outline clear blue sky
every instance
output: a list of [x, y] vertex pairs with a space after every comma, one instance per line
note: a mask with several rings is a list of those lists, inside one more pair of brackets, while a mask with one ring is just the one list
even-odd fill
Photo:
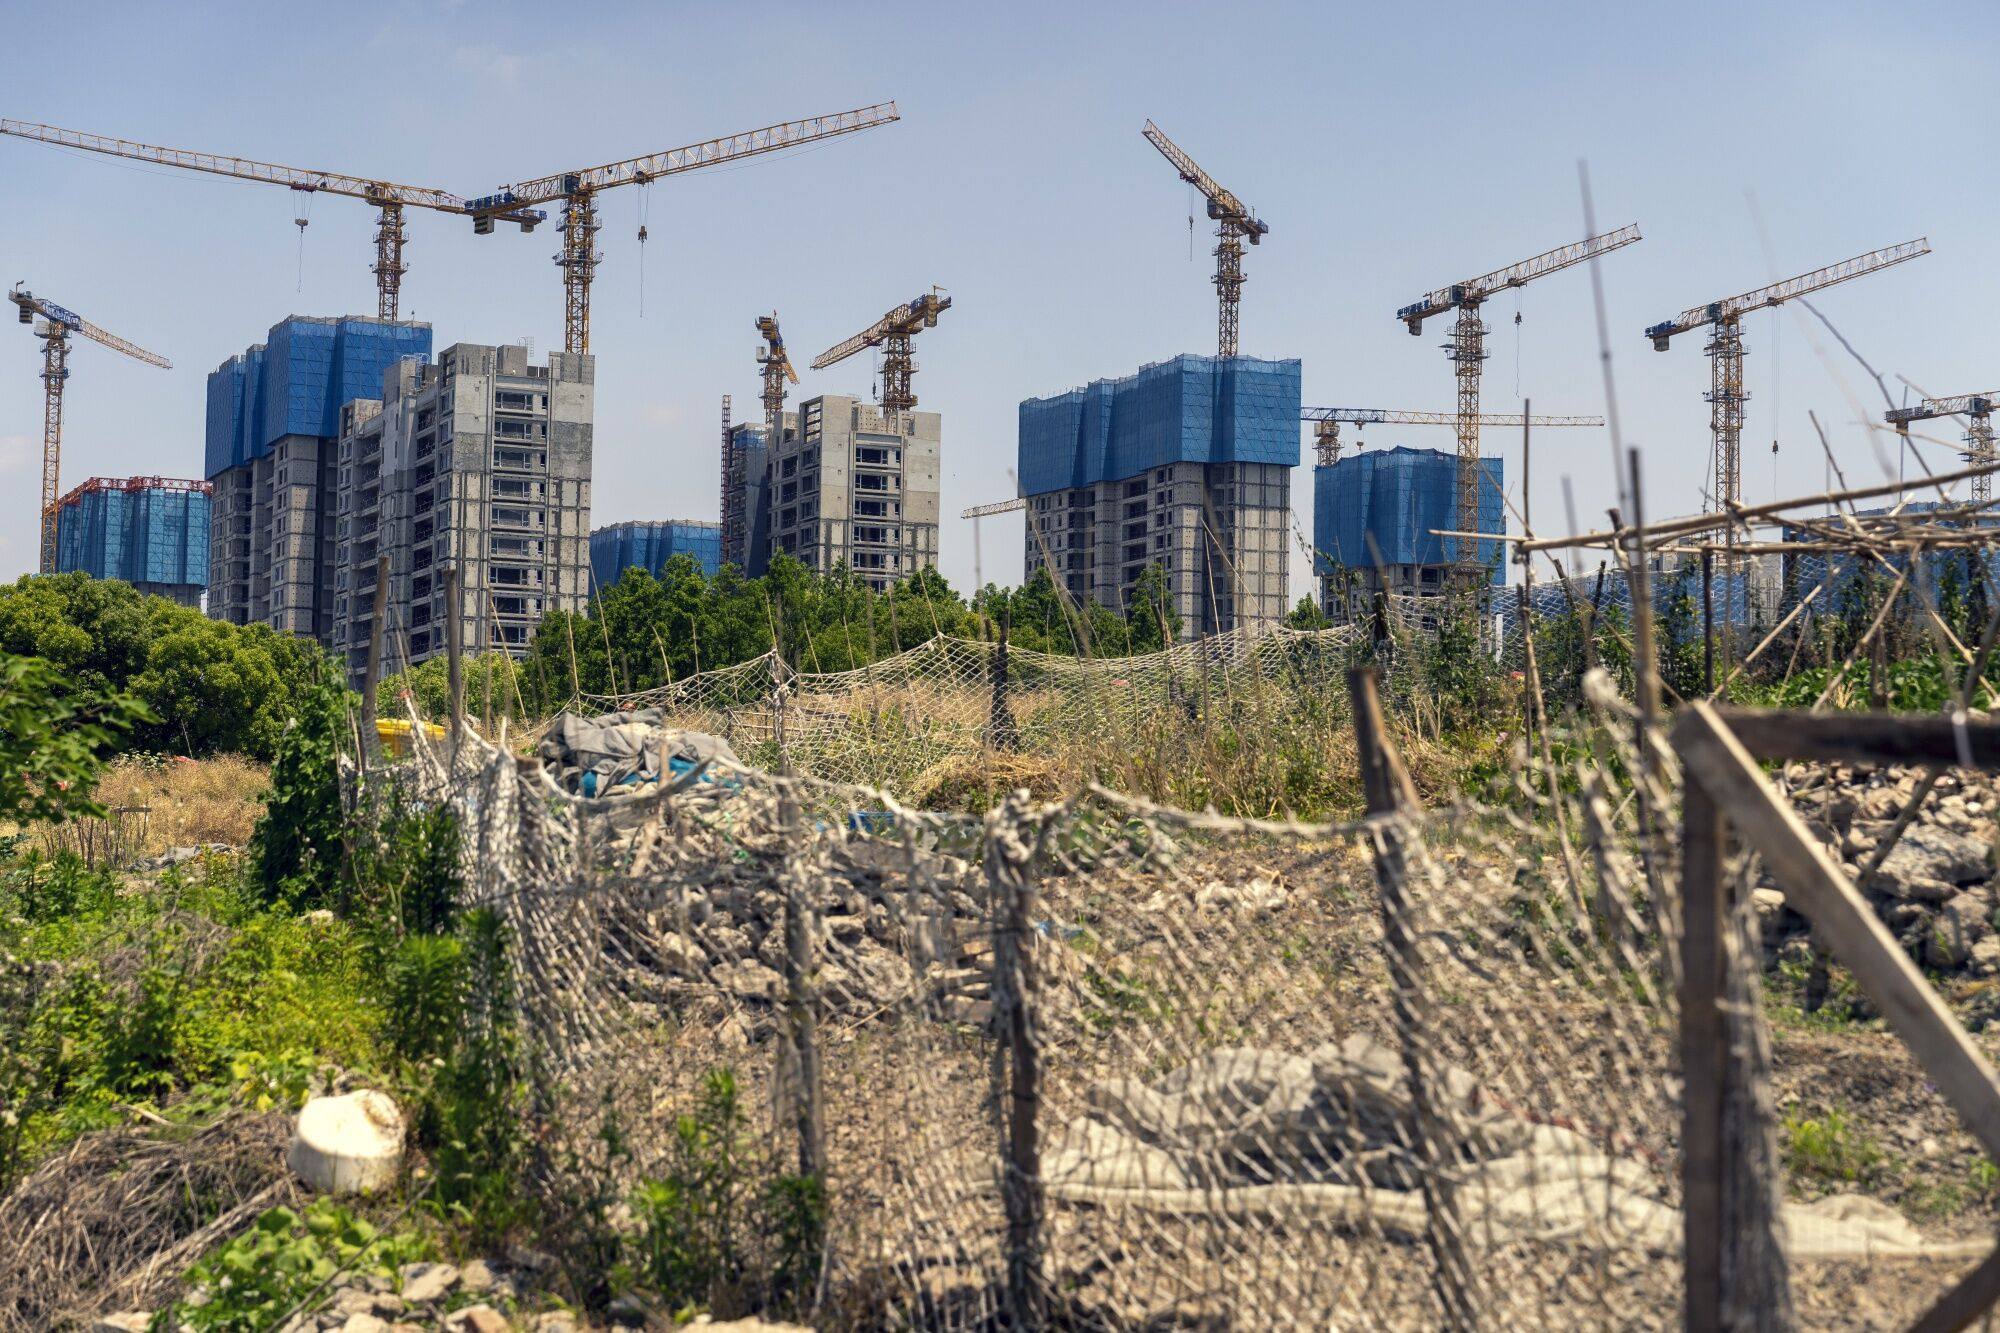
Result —
[[[1589, 160], [1601, 226], [1638, 221], [1647, 239], [1603, 261], [1616, 378], [1627, 437], [1644, 448], [1650, 514], [1698, 510], [1708, 441], [1700, 335], [1655, 354], [1639, 331], [1683, 308], [1922, 233], [1934, 255], [1825, 294], [1819, 304], [1878, 369], [1942, 394], [2000, 388], [1991, 315], [2000, 193], [1991, 170], [1991, 52], [2000, 16], [1990, 5], [873, 4], [720, 6], [469, 3], [56, 6], [3, 0], [10, 55], [0, 115], [477, 194], [504, 182], [893, 97], [903, 121], [823, 148], [652, 186], [641, 307], [638, 189], [606, 195], [592, 342], [599, 359], [594, 520], [716, 516], [718, 395], [755, 414], [754, 316], [776, 306], [800, 363], [935, 282], [956, 305], [917, 345], [921, 405], [944, 413], [946, 511], [1011, 494], [1017, 402], [1215, 343], [1210, 236], [1200, 223], [1189, 262], [1189, 191], [1138, 134], [1150, 115], [1273, 228], [1247, 259], [1243, 351], [1302, 358], [1308, 404], [1446, 409], [1453, 400], [1440, 323], [1411, 339], [1392, 314], [1427, 289], [1537, 253], [1581, 234], [1576, 162]], [[72, 357], [63, 485], [97, 474], [199, 475], [206, 373], [286, 314], [373, 313], [371, 211], [356, 200], [315, 200], [301, 255], [291, 191], [148, 170], [0, 138], [0, 272], [175, 361], [165, 374], [83, 343]], [[1781, 492], [1817, 488], [1826, 470], [1806, 414], [1817, 411], [1854, 482], [1882, 475], [1860, 413], [1880, 414], [1881, 396], [1822, 331], [1784, 310], [1751, 318], [1745, 492], [1753, 500]], [[414, 214], [404, 310], [435, 325], [437, 342], [561, 342], [554, 229], [475, 238], [462, 220]], [[1520, 393], [1551, 413], [1604, 410], [1589, 278], [1580, 268], [1524, 289], [1518, 355], [1512, 297], [1491, 302], [1487, 403], [1497, 411]], [[41, 408], [37, 342], [13, 322], [0, 353], [0, 577], [32, 568]], [[1572, 476], [1583, 523], [1595, 523], [1615, 492], [1604, 431], [1539, 435], [1532, 502], [1538, 530], [1561, 526], [1561, 477]], [[1018, 579], [1022, 525], [1013, 517], [985, 522], [983, 575]], [[950, 518], [942, 535], [944, 573], [962, 587], [975, 572], [971, 526]], [[869, 361], [856, 357], [794, 392], [869, 392]], [[1449, 447], [1446, 432], [1377, 429], [1366, 443]], [[1489, 434], [1516, 487], [1518, 437]], [[1300, 470], [1293, 499], [1310, 508], [1310, 473]]]

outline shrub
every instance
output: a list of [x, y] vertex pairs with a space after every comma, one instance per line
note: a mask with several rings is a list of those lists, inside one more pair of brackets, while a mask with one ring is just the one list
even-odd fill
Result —
[[330, 660], [323, 663], [319, 679], [299, 693], [296, 715], [277, 745], [266, 808], [253, 833], [251, 852], [255, 873], [267, 900], [305, 909], [330, 904], [341, 874], [344, 819], [338, 765], [339, 744], [346, 722], [346, 693]]
[[280, 1326], [296, 1308], [339, 1273], [393, 1279], [400, 1265], [426, 1257], [428, 1244], [414, 1232], [385, 1233], [328, 1199], [311, 1203], [301, 1214], [282, 1207], [265, 1211], [247, 1231], [222, 1243], [188, 1270], [184, 1282], [198, 1298], [169, 1306], [154, 1317], [150, 1327], [156, 1333], [192, 1328], [197, 1333], [260, 1333]]
[[461, 839], [456, 815], [448, 806], [427, 806], [416, 800], [406, 788], [392, 781], [368, 802], [364, 828], [349, 831], [354, 843], [353, 868], [355, 904], [361, 915], [396, 936], [411, 933], [433, 935], [449, 931], [456, 922], [461, 878]]
[[810, 1297], [818, 1282], [824, 1247], [827, 1196], [818, 1178], [775, 1173], [751, 1145], [739, 1086], [732, 1070], [711, 1070], [704, 1078], [693, 1109], [676, 1120], [666, 1175], [641, 1182], [633, 1206], [640, 1223], [640, 1272], [673, 1309], [708, 1308], [727, 1318], [756, 1306], [791, 1309]]
[[1878, 1144], [1852, 1123], [1844, 1113], [1836, 1109], [1819, 1118], [1787, 1116], [1783, 1122], [1785, 1164], [1795, 1173], [1831, 1183], [1867, 1182], [1883, 1165], [1886, 1157]]
[[516, 1190], [521, 1160], [520, 1111], [525, 1089], [514, 1008], [514, 990], [506, 959], [509, 942], [506, 925], [489, 909], [467, 913], [463, 929], [465, 974], [464, 1015], [457, 1041], [439, 1071], [433, 1087], [431, 1112], [437, 1141], [435, 1201], [466, 1220], [476, 1245], [489, 1243], [522, 1218], [523, 1210]]
[[385, 1037], [396, 1058], [410, 1066], [443, 1058], [451, 1049], [463, 1010], [466, 971], [463, 947], [458, 939], [439, 935], [412, 935], [399, 942], [389, 956], [385, 973]]

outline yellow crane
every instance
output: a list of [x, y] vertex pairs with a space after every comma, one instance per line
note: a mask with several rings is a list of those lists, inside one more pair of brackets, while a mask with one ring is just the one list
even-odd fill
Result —
[[578, 354], [589, 351], [590, 292], [594, 270], [601, 257], [594, 246], [598, 224], [595, 197], [606, 190], [632, 184], [644, 185], [666, 176], [682, 174], [878, 127], [900, 119], [894, 101], [837, 113], [786, 122], [597, 167], [561, 172], [507, 186], [466, 204], [478, 234], [491, 233], [493, 221], [545, 203], [561, 203], [563, 247], [553, 260], [562, 272], [565, 298], [564, 351]]
[[[1711, 357], [1711, 428], [1713, 440], [1712, 481], [1707, 510], [1727, 514], [1741, 499], [1740, 440], [1747, 394], [1743, 388], [1741, 319], [1747, 312], [1768, 307], [1913, 259], [1930, 251], [1925, 237], [1880, 249], [1730, 298], [1687, 309], [1677, 317], [1648, 327], [1644, 332], [1656, 351], [1665, 351], [1674, 336], [1706, 325], [1712, 328], [1705, 351]], [[1735, 544], [1734, 525], [1726, 529], [1725, 546]]]
[[918, 403], [911, 384], [915, 365], [911, 350], [911, 337], [924, 329], [936, 326], [939, 315], [953, 304], [950, 297], [939, 295], [936, 287], [931, 292], [890, 310], [873, 325], [823, 352], [811, 364], [812, 370], [822, 370], [869, 347], [883, 347], [880, 405], [886, 411], [908, 411]]
[[144, 363], [164, 369], [172, 367], [166, 358], [140, 347], [89, 322], [65, 308], [16, 286], [7, 298], [17, 306], [21, 323], [30, 324], [41, 318], [34, 331], [44, 344], [45, 417], [44, 422], [39, 573], [56, 573], [60, 446], [64, 386], [69, 373], [67, 363], [69, 335], [77, 334]]
[[[1353, 424], [1359, 432], [1366, 424], [1383, 424], [1457, 426], [1459, 419], [1456, 413], [1398, 410], [1307, 407], [1302, 409], [1301, 419], [1314, 425], [1317, 463], [1323, 467], [1337, 461], [1340, 448], [1339, 428], [1343, 424]], [[1480, 413], [1476, 421], [1481, 426], [1589, 427], [1605, 425], [1605, 418], [1598, 416], [1524, 415], [1517, 413]]]
[[1221, 186], [1149, 119], [1141, 133], [1176, 169], [1179, 176], [1206, 196], [1208, 217], [1217, 222], [1216, 272], [1213, 280], [1218, 296], [1218, 357], [1235, 357], [1238, 352], [1239, 305], [1241, 289], [1246, 279], [1242, 270], [1243, 240], [1257, 245], [1270, 229], [1235, 195]]
[[[378, 315], [387, 321], [399, 318], [400, 279], [408, 269], [403, 257], [406, 240], [404, 209], [414, 207], [461, 215], [467, 211], [465, 199], [444, 190], [398, 184], [339, 172], [291, 167], [248, 159], [172, 148], [30, 122], [0, 119], [0, 133], [55, 146], [242, 180], [282, 186], [306, 195], [321, 193], [361, 199], [378, 209], [373, 271], [378, 289]], [[530, 232], [547, 215], [532, 209], [516, 209], [498, 215]]]
[[[2000, 459], [1996, 454], [1995, 437], [1991, 416], [2000, 394], [1984, 393], [1944, 398], [1926, 398], [1918, 405], [1890, 410], [1884, 420], [1907, 438], [1911, 423], [1950, 416], [1967, 418], [1966, 450], [1963, 457], [1973, 467], [1989, 466]], [[1970, 490], [1973, 503], [1983, 505], [1992, 499], [1992, 475], [1984, 474], [1971, 479]]]
[[[787, 381], [796, 385], [799, 380], [784, 343], [776, 311], [756, 319], [756, 327], [765, 344], [756, 351], [763, 383], [762, 400], [765, 411], [767, 449], [775, 450], [782, 441], [782, 420]], [[749, 516], [745, 509], [745, 452], [736, 444], [725, 414], [721, 538], [723, 562], [745, 566], [748, 555]]]
[[1484, 359], [1483, 338], [1488, 329], [1480, 317], [1480, 307], [1490, 296], [1587, 261], [1641, 240], [1637, 224], [1631, 224], [1431, 292], [1418, 301], [1396, 312], [1413, 336], [1421, 334], [1424, 320], [1455, 309], [1458, 315], [1445, 353], [1454, 365], [1458, 404], [1455, 418], [1458, 456], [1456, 506], [1459, 531], [1477, 532], [1479, 516], [1479, 404], [1481, 365]]

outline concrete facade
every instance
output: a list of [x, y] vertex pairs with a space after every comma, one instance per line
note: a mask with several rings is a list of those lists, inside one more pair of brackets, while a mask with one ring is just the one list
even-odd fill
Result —
[[[457, 344], [441, 352], [432, 366], [406, 360], [385, 373], [381, 400], [352, 400], [343, 409], [337, 452], [336, 548], [329, 564], [330, 643], [357, 679], [366, 666], [378, 556], [388, 555], [390, 582], [385, 671], [426, 660], [447, 650], [447, 618], [457, 616], [467, 654], [496, 649], [522, 655], [543, 615], [552, 610], [582, 612], [588, 600], [594, 357], [553, 352], [544, 366], [530, 365], [525, 347]], [[455, 564], [460, 570], [460, 603], [448, 605], [442, 571]]]
[[1279, 623], [1286, 613], [1289, 548], [1289, 468], [1279, 464], [1175, 462], [1137, 476], [1037, 495], [1029, 500], [1024, 579], [1042, 567], [1077, 600], [1089, 599], [1125, 613], [1128, 590], [1149, 565], [1162, 566], [1185, 639], [1243, 628], [1258, 630]]
[[771, 552], [786, 552], [822, 573], [844, 564], [879, 590], [937, 562], [940, 502], [941, 417], [933, 411], [888, 412], [848, 396], [827, 395], [802, 402], [795, 413], [787, 413], [787, 438], [767, 454]]
[[212, 478], [209, 615], [238, 625], [263, 624], [273, 629], [325, 641], [332, 627], [323, 574], [333, 553], [333, 513], [332, 440], [313, 436], [285, 435], [273, 442], [265, 453]]

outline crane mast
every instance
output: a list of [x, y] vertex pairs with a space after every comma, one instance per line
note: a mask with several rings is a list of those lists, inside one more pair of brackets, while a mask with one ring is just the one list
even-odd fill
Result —
[[[1301, 420], [1314, 424], [1317, 465], [1326, 466], [1337, 461], [1341, 445], [1339, 433], [1342, 424], [1352, 424], [1359, 430], [1369, 424], [1456, 426], [1459, 419], [1456, 413], [1378, 409], [1308, 407], [1301, 410]], [[1477, 419], [1480, 426], [1586, 427], [1605, 425], [1604, 417], [1596, 416], [1523, 415], [1516, 413], [1481, 413]]]
[[935, 327], [939, 314], [952, 306], [952, 299], [933, 291], [893, 309], [869, 327], [828, 349], [810, 363], [813, 370], [822, 370], [868, 347], [883, 347], [881, 406], [885, 411], [909, 411], [918, 403], [913, 390], [914, 361], [911, 349], [911, 338], [923, 329]]
[[20, 323], [29, 324], [41, 317], [34, 334], [44, 342], [45, 411], [40, 506], [40, 544], [38, 573], [56, 573], [60, 450], [64, 389], [68, 374], [69, 335], [73, 332], [141, 362], [165, 369], [172, 364], [166, 359], [102, 329], [61, 306], [18, 287], [11, 291], [8, 299], [17, 305]]
[[[412, 186], [338, 172], [299, 168], [244, 158], [178, 149], [25, 121], [0, 119], [0, 134], [48, 144], [172, 168], [285, 187], [302, 194], [324, 193], [360, 199], [378, 210], [373, 271], [378, 291], [378, 316], [391, 322], [399, 317], [400, 281], [408, 269], [402, 254], [406, 244], [405, 209], [413, 207], [454, 214], [466, 213], [466, 201], [456, 194], [428, 187]], [[529, 232], [547, 215], [532, 209], [516, 209], [498, 215], [515, 224]]]
[[[1424, 320], [1456, 309], [1457, 317], [1445, 352], [1453, 364], [1457, 393], [1456, 425], [1458, 461], [1456, 504], [1459, 531], [1478, 532], [1479, 506], [1479, 406], [1481, 366], [1486, 355], [1482, 344], [1487, 328], [1478, 314], [1482, 303], [1492, 295], [1591, 260], [1642, 239], [1635, 223], [1613, 231], [1593, 236], [1475, 278], [1438, 289], [1396, 312], [1413, 336], [1421, 334]], [[1459, 561], [1465, 582], [1470, 583], [1471, 561], [1467, 556]]]
[[[1741, 434], [1744, 417], [1743, 359], [1745, 351], [1741, 333], [1741, 317], [1753, 310], [1765, 308], [1913, 259], [1929, 252], [1926, 239], [1918, 239], [1871, 252], [1730, 298], [1687, 309], [1676, 318], [1650, 326], [1644, 332], [1656, 350], [1665, 351], [1674, 336], [1708, 325], [1712, 331], [1704, 350], [1711, 359], [1711, 387], [1706, 399], [1711, 405], [1712, 467], [1708, 511], [1727, 514], [1741, 502]], [[1725, 566], [1734, 562], [1735, 525], [1724, 525]]]
[[[1884, 420], [1907, 438], [1910, 423], [1952, 416], [1964, 416], [1967, 420], [1965, 460], [1973, 467], [1987, 467], [1999, 460], [1991, 417], [1996, 403], [2000, 403], [2000, 394], [1984, 393], [1944, 398], [1926, 398], [1916, 406], [1889, 410]], [[1978, 505], [1988, 505], [1992, 498], [1992, 477], [1989, 473], [1973, 477], [1970, 482], [1971, 500]]]
[[827, 115], [775, 124], [728, 136], [590, 168], [562, 172], [513, 184], [469, 202], [463, 210], [473, 217], [476, 234], [490, 234], [493, 220], [546, 203], [561, 203], [563, 247], [553, 258], [562, 274], [564, 290], [564, 351], [574, 353], [588, 352], [591, 291], [594, 271], [601, 258], [594, 240], [600, 225], [594, 197], [604, 190], [632, 184], [644, 185], [663, 177], [686, 173], [874, 128], [900, 119], [894, 101]]
[[1269, 230], [1235, 195], [1221, 186], [1149, 119], [1141, 133], [1175, 168], [1179, 176], [1205, 195], [1207, 215], [1217, 222], [1216, 272], [1213, 280], [1218, 296], [1218, 356], [1226, 358], [1238, 355], [1239, 309], [1241, 289], [1246, 280], [1242, 270], [1243, 241], [1258, 245]]

